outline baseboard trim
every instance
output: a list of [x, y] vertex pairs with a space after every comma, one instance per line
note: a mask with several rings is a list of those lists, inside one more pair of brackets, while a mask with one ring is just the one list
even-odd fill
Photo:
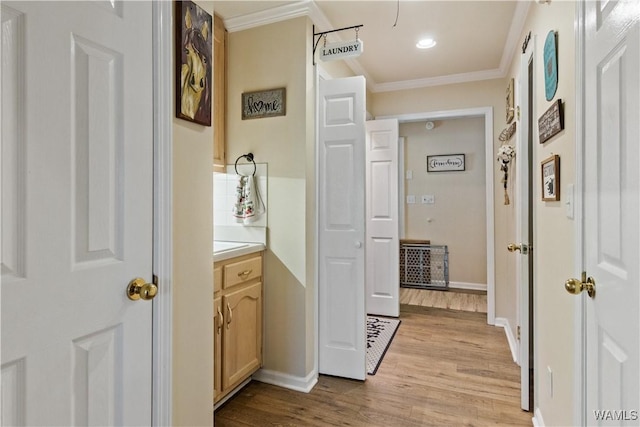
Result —
[[495, 317], [495, 327], [502, 327], [505, 331], [506, 336], [507, 338], [514, 362], [516, 362], [519, 366], [518, 349], [518, 344], [512, 329], [509, 322], [507, 318]]
[[270, 384], [300, 392], [309, 393], [318, 381], [318, 372], [313, 371], [305, 377], [300, 377], [276, 371], [262, 369], [253, 374], [252, 379], [265, 383]]
[[487, 285], [485, 284], [480, 283], [460, 282], [454, 282], [450, 281], [449, 284], [449, 288], [461, 289], [474, 290], [483, 291], [487, 291]]
[[536, 407], [535, 411], [534, 412], [534, 417], [532, 418], [532, 422], [534, 427], [545, 427], [545, 426], [540, 409]]
[[214, 404], [214, 411], [216, 410], [233, 397], [243, 388], [250, 383], [251, 379], [252, 378], [247, 378], [247, 379], [237, 386], [223, 398], [221, 400]]

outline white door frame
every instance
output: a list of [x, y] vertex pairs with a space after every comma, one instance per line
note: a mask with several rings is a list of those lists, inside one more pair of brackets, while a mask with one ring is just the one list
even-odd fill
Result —
[[[485, 125], [485, 135], [486, 213], [486, 247], [487, 261], [486, 265], [487, 271], [487, 322], [490, 326], [495, 324], [495, 253], [494, 220], [494, 167], [493, 134], [493, 107], [479, 107], [466, 109], [450, 110], [396, 115], [378, 116], [374, 119], [397, 118], [400, 123], [414, 122], [418, 121], [452, 119], [457, 118], [483, 117]], [[399, 168], [404, 169], [404, 163], [399, 161]]]
[[[585, 11], [584, 2], [577, 1], [574, 25], [576, 65], [575, 74], [575, 120], [576, 124], [575, 133], [575, 158], [574, 221], [574, 277], [580, 277], [581, 272], [585, 270], [583, 251], [583, 232], [584, 228], [583, 203], [584, 179], [584, 92], [585, 60], [584, 56], [585, 36]], [[574, 298], [574, 351], [573, 358], [574, 362], [573, 383], [573, 413], [574, 425], [585, 425], [586, 393], [586, 329], [584, 320], [586, 312], [584, 298]]]
[[158, 279], [159, 293], [153, 301], [152, 342], [153, 365], [152, 370], [152, 426], [164, 426], [172, 424], [172, 271], [172, 182], [172, 72], [173, 68], [172, 47], [172, 26], [173, 2], [153, 2], [152, 10], [153, 14], [153, 106], [154, 148], [153, 171], [153, 273]]
[[[529, 93], [536, 94], [535, 67], [536, 38], [534, 34], [527, 46], [526, 51], [522, 54], [517, 93], [518, 104], [520, 109], [516, 143], [516, 186], [515, 193], [517, 202], [516, 211], [516, 227], [515, 242], [531, 246], [535, 243], [529, 239], [528, 233], [529, 227], [535, 228], [535, 218], [529, 219], [529, 212], [535, 208], [529, 202], [534, 199], [530, 196], [535, 188], [535, 181], [529, 182], [529, 176], [535, 176], [533, 166], [536, 160], [528, 158], [529, 146], [534, 140], [528, 141], [529, 129], [534, 126], [533, 121], [529, 122], [528, 116], [535, 117], [535, 95], [530, 101]], [[529, 331], [531, 326], [529, 322], [531, 301], [529, 294], [534, 285], [529, 276], [529, 265], [532, 261], [531, 254], [513, 253], [516, 264], [516, 294], [517, 298], [516, 313], [517, 326], [520, 330], [520, 338], [516, 341], [517, 347], [517, 362], [520, 366], [521, 376], [521, 409], [528, 411], [533, 411], [529, 404], [530, 400], [530, 385], [529, 372], [532, 367], [530, 354], [531, 350], [529, 343], [531, 338], [535, 341], [535, 332], [530, 338]], [[529, 63], [532, 63], [533, 74], [532, 79], [532, 89], [529, 88]], [[529, 102], [533, 106], [533, 111], [529, 111]], [[522, 209], [526, 203], [527, 209]]]

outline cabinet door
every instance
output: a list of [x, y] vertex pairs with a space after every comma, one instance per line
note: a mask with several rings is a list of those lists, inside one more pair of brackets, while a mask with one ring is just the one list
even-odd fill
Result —
[[222, 297], [214, 298], [214, 402], [221, 395], [222, 389], [222, 336], [225, 325], [223, 314], [224, 313], [224, 309], [222, 305]]
[[262, 352], [262, 283], [257, 283], [250, 286], [231, 293], [223, 297], [225, 313], [225, 326], [223, 334], [223, 356], [224, 360], [223, 373], [223, 389], [234, 386], [239, 383], [260, 367]]

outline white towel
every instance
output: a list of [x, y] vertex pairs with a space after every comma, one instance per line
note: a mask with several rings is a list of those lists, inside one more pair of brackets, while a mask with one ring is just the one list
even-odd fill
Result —
[[255, 221], [263, 213], [265, 209], [256, 184], [254, 176], [247, 176], [239, 175], [236, 190], [236, 202], [233, 208], [233, 215], [238, 223], [249, 224]]

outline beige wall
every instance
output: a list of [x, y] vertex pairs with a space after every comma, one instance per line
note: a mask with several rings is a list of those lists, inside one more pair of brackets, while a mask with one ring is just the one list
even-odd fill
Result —
[[[212, 216], [212, 191], [213, 128], [203, 126], [179, 119], [173, 119], [173, 126], [173, 356], [172, 364], [173, 374], [173, 425], [196, 426], [213, 425], [213, 307], [212, 236], [213, 231]], [[213, 15], [213, 1], [197, 1], [198, 5]]]
[[[411, 239], [429, 239], [432, 244], [447, 244], [449, 252], [449, 282], [460, 282], [486, 285], [486, 231], [485, 146], [484, 118], [477, 117], [435, 121], [435, 128], [427, 131], [424, 121], [400, 124], [400, 136], [405, 137], [405, 171], [412, 170], [412, 180], [405, 179], [405, 194], [416, 196], [416, 204], [405, 204], [405, 237]], [[426, 173], [426, 156], [440, 154], [465, 154], [465, 172], [450, 172]], [[435, 195], [435, 204], [421, 204], [421, 195]]]
[[[304, 378], [312, 370], [315, 349], [314, 330], [314, 253], [315, 171], [313, 113], [314, 88], [308, 35], [311, 31], [309, 20], [304, 17], [229, 34], [228, 59], [227, 162], [232, 162], [241, 154], [253, 152], [256, 161], [268, 163], [268, 241], [265, 264], [264, 315], [264, 369]], [[286, 116], [249, 120], [241, 120], [241, 94], [245, 92], [286, 86], [287, 99]]]
[[[535, 352], [535, 404], [539, 409], [546, 425], [573, 425], [573, 390], [574, 370], [573, 365], [574, 347], [574, 298], [565, 291], [563, 285], [565, 280], [574, 275], [574, 221], [566, 217], [563, 203], [566, 199], [566, 185], [575, 183], [575, 68], [574, 25], [575, 3], [571, 1], [559, 1], [546, 5], [532, 4], [521, 39], [530, 31], [535, 44], [535, 82], [534, 123], [552, 105], [552, 101], [546, 101], [544, 88], [543, 47], [548, 31], [558, 31], [558, 60], [559, 80], [557, 92], [553, 100], [562, 99], [565, 106], [565, 130], [544, 144], [534, 143], [534, 213], [535, 217], [534, 248], [535, 276], [534, 280]], [[557, 202], [542, 202], [540, 194], [541, 171], [540, 162], [553, 154], [560, 155], [561, 171], [561, 200]], [[519, 75], [521, 54], [517, 54], [509, 75], [517, 79]], [[547, 371], [549, 367], [553, 373], [553, 398], [551, 394]], [[537, 125], [534, 131], [534, 140], [538, 141]]]

